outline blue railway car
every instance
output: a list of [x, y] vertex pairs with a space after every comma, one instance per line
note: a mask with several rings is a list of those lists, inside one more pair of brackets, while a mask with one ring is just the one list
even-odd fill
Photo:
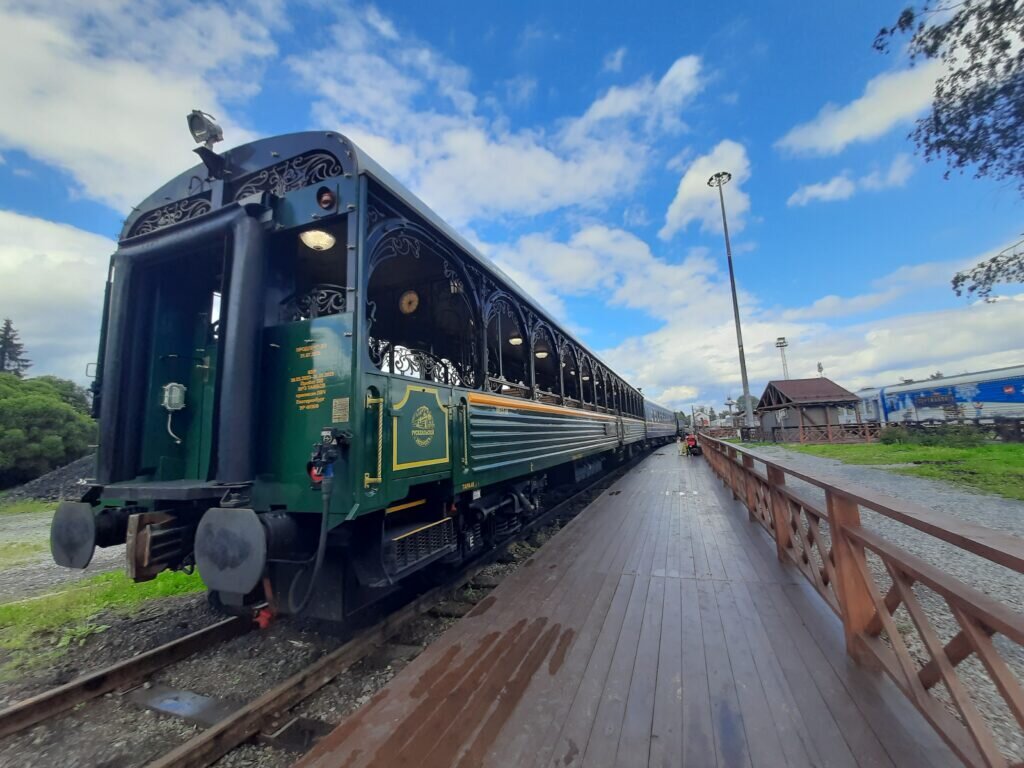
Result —
[[862, 416], [885, 423], [967, 419], [1024, 418], [1024, 366], [1009, 367], [885, 387], [863, 391], [861, 401]]

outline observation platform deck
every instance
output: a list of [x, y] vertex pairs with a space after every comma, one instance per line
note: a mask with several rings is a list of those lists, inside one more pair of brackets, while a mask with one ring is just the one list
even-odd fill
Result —
[[842, 623], [795, 567], [778, 561], [774, 541], [718, 481], [705, 459], [680, 457], [672, 445], [648, 457], [609, 489], [366, 704], [320, 742], [299, 764], [305, 768], [428, 766], [764, 766], [954, 766], [962, 764], [887, 676], [856, 664], [846, 655]]

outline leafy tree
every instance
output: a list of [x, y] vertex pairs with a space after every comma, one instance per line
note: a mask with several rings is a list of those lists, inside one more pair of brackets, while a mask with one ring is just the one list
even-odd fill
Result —
[[935, 59], [943, 63], [945, 72], [936, 82], [931, 112], [919, 119], [911, 136], [928, 161], [945, 156], [950, 171], [976, 166], [976, 176], [991, 176], [998, 180], [1013, 178], [1024, 195], [1024, 55], [1020, 49], [1024, 37], [1024, 3], [1020, 0], [923, 0], [919, 5], [906, 8], [892, 27], [884, 28], [878, 33], [874, 45], [879, 51], [887, 51], [894, 37], [910, 33], [909, 51], [912, 61]]
[[24, 345], [20, 342], [19, 335], [10, 318], [5, 318], [0, 329], [0, 373], [9, 372], [20, 378], [32, 363], [24, 355]]
[[953, 277], [952, 286], [958, 297], [966, 291], [967, 295], [976, 294], [985, 300], [989, 299], [994, 286], [999, 283], [1017, 283], [1024, 282], [1024, 238], [991, 258], [981, 262], [968, 271], [958, 273]]
[[[904, 10], [892, 27], [883, 27], [875, 39], [874, 48], [886, 52], [895, 37], [910, 33], [909, 52], [912, 60], [940, 60], [945, 73], [937, 79], [931, 111], [918, 120], [911, 136], [927, 161], [944, 157], [948, 167], [945, 175], [974, 166], [976, 176], [1013, 181], [1024, 196], [1024, 4], [1024, 0], [924, 0]], [[1024, 282], [1024, 239], [998, 255], [953, 278], [953, 288], [959, 297], [964, 291], [988, 298], [995, 283]]]
[[64, 379], [50, 375], [31, 378], [29, 382], [44, 383], [56, 390], [62, 401], [71, 406], [77, 411], [87, 416], [91, 416], [91, 392], [87, 389], [70, 380]]
[[10, 373], [0, 373], [0, 489], [31, 479], [86, 454], [95, 438], [96, 430], [95, 423], [80, 409], [81, 403], [69, 402], [65, 399], [78, 385], [51, 377], [24, 380]]
[[707, 409], [707, 413], [710, 420], [713, 421], [718, 418], [714, 408], [710, 405]]

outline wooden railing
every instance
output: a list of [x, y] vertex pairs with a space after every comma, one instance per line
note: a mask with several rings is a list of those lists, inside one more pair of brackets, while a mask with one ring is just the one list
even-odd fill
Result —
[[881, 429], [881, 425], [877, 422], [863, 422], [861, 423], [821, 425], [809, 425], [790, 427], [771, 427], [770, 432], [770, 439], [774, 442], [809, 443], [815, 444], [822, 443], [845, 443], [866, 442], [878, 440]]
[[[975, 555], [992, 563], [1010, 580], [1009, 592], [1019, 598], [1024, 593], [1019, 576], [1024, 573], [1024, 539], [838, 481], [825, 481], [753, 451], [701, 434], [701, 444], [713, 470], [774, 539], [779, 560], [795, 565], [842, 621], [847, 651], [854, 660], [883, 669], [967, 766], [1024, 766], [1024, 693], [1020, 679], [1024, 671], [1024, 613], [901, 547], [920, 532], [955, 548], [946, 553], [977, 563]], [[874, 513], [897, 523], [880, 526], [862, 524], [862, 512]], [[824, 491], [824, 504], [812, 497], [813, 489], [798, 490], [796, 480]], [[883, 535], [878, 529], [904, 531], [905, 535]]]

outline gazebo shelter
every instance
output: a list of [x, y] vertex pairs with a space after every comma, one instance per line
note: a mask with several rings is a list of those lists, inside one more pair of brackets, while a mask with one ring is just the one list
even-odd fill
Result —
[[878, 423], [862, 423], [857, 407], [859, 397], [827, 378], [818, 377], [807, 379], [791, 379], [770, 381], [761, 397], [756, 409], [763, 438], [776, 442], [810, 443], [864, 442], [878, 438]]

